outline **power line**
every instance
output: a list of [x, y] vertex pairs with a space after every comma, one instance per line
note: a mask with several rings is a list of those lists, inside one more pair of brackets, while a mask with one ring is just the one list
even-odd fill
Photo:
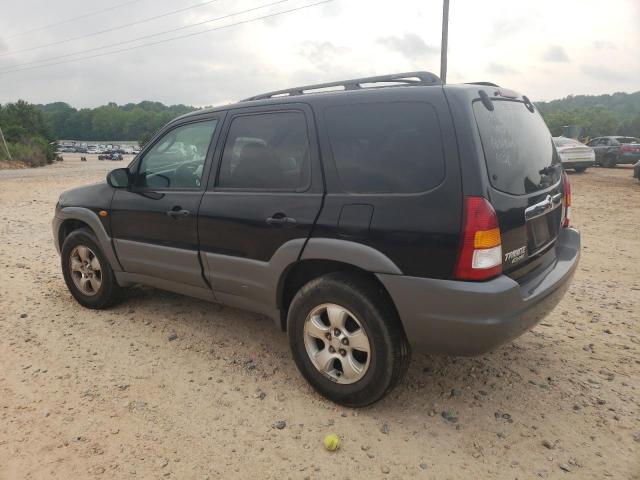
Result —
[[140, 2], [142, 0], [131, 0], [101, 10], [85, 14], [75, 17], [40, 27], [35, 28], [18, 33], [5, 37], [5, 41], [6, 40], [19, 36], [55, 27], [61, 25], [73, 22], [80, 19], [86, 18], [117, 9], [126, 6], [136, 3]]
[[78, 36], [69, 38], [54, 42], [16, 50], [0, 53], [0, 57], [36, 50], [66, 43], [77, 40], [94, 36], [126, 28], [155, 20], [200, 7], [219, 1], [220, 0], [209, 0], [204, 2], [203, 2], [186, 7], [162, 14], [146, 18], [133, 22], [106, 29], [101, 30]]
[[116, 50], [73, 59], [69, 60], [24, 68], [0, 72], [0, 76], [5, 74], [47, 67], [64, 64], [100, 57], [111, 55], [145, 47], [158, 45], [172, 41], [191, 37], [214, 31], [232, 27], [282, 15], [289, 13], [298, 11], [334, 1], [335, 0], [323, 0], [318, 2], [313, 3], [270, 14], [217, 27], [201, 31], [174, 37], [157, 41]]
[[136, 42], [137, 41], [155, 37], [195, 27], [234, 16], [250, 12], [290, 1], [291, 0], [278, 0], [273, 2], [249, 9], [243, 10], [222, 16], [188, 25], [175, 28], [122, 41], [78, 51], [67, 54], [54, 56], [48, 58], [1, 67], [0, 74], [14, 69], [20, 67], [44, 63], [87, 53]]

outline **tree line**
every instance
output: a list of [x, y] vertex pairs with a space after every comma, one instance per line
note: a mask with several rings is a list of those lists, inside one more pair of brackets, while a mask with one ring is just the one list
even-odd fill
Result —
[[112, 103], [95, 108], [88, 108], [76, 109], [65, 103], [59, 102], [36, 106], [43, 116], [44, 122], [56, 139], [61, 139], [87, 141], [104, 141], [108, 140], [137, 141], [143, 144], [160, 128], [165, 124], [176, 117], [195, 110], [195, 107], [180, 105], [167, 106], [158, 102], [144, 101], [137, 104], [130, 103], [122, 106]]
[[9, 151], [10, 157], [5, 150], [4, 142], [0, 142], [0, 160], [6, 160], [10, 159], [33, 166], [40, 166], [53, 161], [55, 157], [54, 138], [51, 131], [46, 124], [40, 111], [34, 106], [20, 99], [19, 102], [0, 105], [0, 125]]
[[584, 137], [591, 138], [608, 135], [616, 135], [640, 137], [640, 91], [631, 94], [619, 92], [611, 95], [572, 95], [565, 98], [548, 102], [535, 102], [553, 135], [558, 136], [563, 133], [563, 127], [574, 125], [582, 128]]
[[[76, 109], [65, 103], [59, 102], [36, 106], [20, 100], [15, 103], [0, 105], [0, 126], [3, 130], [13, 159], [35, 165], [51, 162], [55, 157], [54, 141], [63, 139], [85, 141], [138, 141], [142, 146], [162, 126], [176, 117], [195, 110], [193, 106], [179, 105], [166, 106], [158, 102], [145, 101], [135, 104], [119, 105], [112, 103], [95, 108]], [[571, 125], [582, 127], [584, 136], [591, 138], [604, 135], [620, 135], [640, 137], [640, 92], [630, 93], [615, 93], [611, 95], [578, 95], [548, 102], [536, 102], [537, 106], [553, 135], [558, 136], [563, 133], [563, 127]], [[0, 144], [0, 161], [8, 157]]]

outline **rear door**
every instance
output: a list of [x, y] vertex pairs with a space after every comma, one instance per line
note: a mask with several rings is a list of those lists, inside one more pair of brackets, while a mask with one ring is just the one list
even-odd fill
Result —
[[503, 256], [503, 271], [513, 277], [519, 277], [537, 265], [536, 260], [541, 259], [545, 253], [550, 251], [560, 231], [563, 218], [563, 190], [561, 178], [562, 172], [561, 164], [550, 133], [542, 118], [535, 109], [530, 109], [521, 101], [502, 99], [492, 99], [493, 110], [488, 109], [481, 101], [473, 101], [473, 109], [478, 127], [488, 175], [490, 200], [497, 214], [501, 233]]
[[216, 295], [222, 302], [269, 314], [275, 307], [275, 283], [285, 263], [297, 260], [321, 207], [324, 187], [319, 163], [318, 150], [312, 112], [307, 104], [290, 103], [265, 107], [241, 108], [230, 111], [222, 133], [223, 137], [217, 153], [216, 165], [203, 198], [198, 219], [200, 247], [205, 273]]

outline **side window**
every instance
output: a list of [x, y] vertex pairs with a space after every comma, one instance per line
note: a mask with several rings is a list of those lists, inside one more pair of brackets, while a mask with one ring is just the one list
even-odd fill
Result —
[[325, 120], [328, 129], [330, 142], [339, 178], [346, 191], [354, 193], [417, 193], [435, 187], [444, 179], [445, 169], [441, 132], [436, 112], [431, 105], [424, 103], [391, 102], [386, 103], [356, 104], [330, 107], [325, 110]]
[[163, 189], [200, 188], [204, 165], [209, 146], [218, 121], [214, 119], [185, 125], [168, 131], [142, 158], [136, 178], [135, 185], [142, 188]]
[[305, 115], [299, 111], [278, 112], [243, 115], [233, 118], [226, 140], [221, 162], [217, 187], [232, 188], [295, 191], [303, 191], [308, 188], [310, 181], [310, 154]]

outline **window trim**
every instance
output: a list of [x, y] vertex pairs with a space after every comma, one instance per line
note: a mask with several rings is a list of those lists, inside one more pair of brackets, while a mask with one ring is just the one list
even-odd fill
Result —
[[[347, 194], [355, 196], [391, 196], [404, 197], [421, 196], [432, 192], [441, 187], [445, 182], [448, 176], [447, 153], [445, 147], [446, 142], [443, 127], [438, 109], [432, 102], [422, 100], [418, 101], [404, 100], [387, 100], [383, 101], [358, 101], [347, 103], [341, 103], [328, 105], [323, 108], [322, 114], [328, 150], [331, 156], [332, 166], [335, 171], [335, 179], [343, 190], [340, 192], [334, 191], [330, 194]], [[420, 104], [425, 105], [433, 111], [437, 124], [440, 141], [440, 145], [443, 173], [442, 177], [437, 184], [426, 189], [414, 192], [361, 192], [349, 190], [344, 184], [339, 172], [328, 126], [329, 122], [327, 118], [327, 110], [337, 107], [364, 105], [385, 105], [388, 104], [408, 104], [413, 105]]]
[[[224, 119], [224, 115], [216, 115], [211, 117], [190, 119], [186, 121], [174, 124], [169, 124], [157, 134], [134, 161], [135, 165], [135, 172], [131, 172], [133, 177], [133, 183], [129, 190], [135, 193], [164, 192], [197, 192], [205, 190], [209, 173], [207, 169], [211, 164], [211, 159], [215, 150], [215, 146], [217, 142], [217, 135]], [[191, 188], [187, 187], [173, 188], [170, 187], [160, 188], [138, 187], [136, 183], [143, 160], [157, 144], [171, 132], [179, 128], [187, 126], [212, 121], [217, 121], [211, 134], [211, 137], [204, 160], [200, 186]]]
[[[248, 192], [279, 194], [307, 193], [311, 190], [313, 182], [313, 154], [312, 150], [313, 146], [310, 133], [309, 122], [305, 111], [300, 108], [292, 108], [285, 105], [280, 106], [285, 108], [259, 110], [231, 113], [230, 117], [224, 130], [224, 137], [220, 144], [219, 155], [213, 184], [208, 191], [223, 192]], [[309, 172], [309, 179], [307, 184], [304, 189], [298, 188], [292, 189], [257, 188], [253, 187], [223, 187], [219, 186], [220, 174], [223, 162], [224, 154], [232, 125], [235, 119], [241, 117], [275, 114], [277, 113], [301, 113], [305, 121], [307, 142], [309, 151], [309, 160], [308, 164]]]

